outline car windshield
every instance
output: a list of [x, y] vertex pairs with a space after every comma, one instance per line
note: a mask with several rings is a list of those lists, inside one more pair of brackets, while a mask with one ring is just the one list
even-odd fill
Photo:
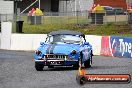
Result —
[[83, 43], [83, 38], [79, 36], [67, 35], [54, 35], [56, 36], [51, 36], [47, 37], [46, 43], [61, 43], [74, 44], [79, 44]]

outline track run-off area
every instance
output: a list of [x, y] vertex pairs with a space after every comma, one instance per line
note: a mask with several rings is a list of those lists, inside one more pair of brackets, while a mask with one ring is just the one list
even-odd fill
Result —
[[[0, 50], [0, 88], [132, 88], [132, 82], [131, 82], [128, 84], [104, 84], [106, 83], [98, 84], [87, 84], [80, 86], [82, 85], [77, 84], [76, 79], [77, 70], [75, 70], [70, 67], [57, 67], [50, 69], [48, 67], [44, 67], [44, 70], [42, 71], [36, 71], [34, 67], [34, 65], [33, 52], [21, 51], [14, 51]], [[132, 75], [132, 59], [128, 58], [109, 57], [99, 56], [93, 56], [93, 64], [91, 68], [87, 68], [86, 71], [87, 74], [128, 74]]]

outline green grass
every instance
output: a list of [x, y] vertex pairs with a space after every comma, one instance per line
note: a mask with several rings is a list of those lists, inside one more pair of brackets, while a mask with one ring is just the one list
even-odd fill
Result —
[[128, 25], [120, 25], [112, 24], [96, 25], [90, 25], [92, 24], [84, 25], [68, 24], [55, 24], [39, 25], [34, 25], [24, 24], [23, 28], [23, 32], [27, 34], [45, 34], [55, 30], [66, 29], [74, 30], [79, 31], [85, 34], [94, 35], [99, 35], [106, 36], [111, 35], [126, 36], [132, 36], [132, 26]]
[[[85, 18], [87, 17], [79, 17], [78, 19], [75, 17], [65, 17], [61, 16], [63, 17], [47, 17], [43, 18], [45, 23], [44, 23], [40, 25], [31, 25], [28, 23], [26, 23], [26, 18], [23, 18], [25, 22], [24, 21], [23, 28], [23, 33], [28, 34], [46, 34], [50, 32], [55, 30], [66, 29], [74, 30], [79, 31], [85, 34], [92, 35], [97, 35], [106, 36], [110, 35], [125, 36], [132, 36], [132, 26], [130, 25], [126, 25], [125, 22], [117, 24], [113, 23], [109, 23], [101, 25], [97, 25], [89, 24], [90, 22]], [[15, 32], [15, 24], [13, 24], [13, 32]], [[81, 25], [78, 25], [79, 24]]]

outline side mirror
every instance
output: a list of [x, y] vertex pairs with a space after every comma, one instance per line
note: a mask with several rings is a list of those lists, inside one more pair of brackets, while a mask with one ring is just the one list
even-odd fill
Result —
[[44, 45], [44, 42], [40, 42], [40, 45]]
[[84, 45], [89, 45], [89, 42], [84, 42]]

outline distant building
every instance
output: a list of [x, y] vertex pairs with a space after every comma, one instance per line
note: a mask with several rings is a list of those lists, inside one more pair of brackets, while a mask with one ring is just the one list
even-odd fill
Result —
[[[94, 4], [99, 4], [105, 6], [118, 7], [122, 8], [126, 10], [127, 6], [127, 4], [130, 5], [132, 5], [132, 0], [40, 0], [41, 2], [40, 7], [41, 5], [41, 10], [45, 12], [67, 12], [76, 11], [80, 11], [89, 10], [92, 6]], [[22, 1], [17, 3], [17, 8], [20, 8], [20, 11], [22, 11], [34, 2], [37, 0], [22, 0]], [[38, 8], [38, 4], [39, 6], [38, 2], [36, 3], [28, 9], [25, 12], [25, 13], [29, 11], [32, 8]], [[14, 0], [0, 0], [1, 1], [16, 1]], [[14, 3], [14, 10], [16, 7], [16, 3]]]
[[[94, 2], [93, 1], [95, 0], [40, 0], [41, 4], [40, 3], [41, 9], [42, 11], [47, 12], [65, 12], [78, 11], [76, 10], [80, 11], [81, 10], [82, 11], [90, 9]], [[18, 8], [20, 8], [21, 12], [23, 10], [35, 1], [37, 0], [23, 0], [22, 2], [18, 2]], [[30, 9], [34, 7], [37, 8], [38, 7], [38, 3], [35, 3], [34, 5], [29, 8]], [[29, 11], [28, 9], [26, 12]]]
[[132, 0], [94, 0], [94, 4], [99, 4], [103, 6], [110, 6], [116, 8], [123, 8], [125, 11], [127, 8], [127, 3], [125, 2], [129, 1], [127, 2], [132, 3]]

